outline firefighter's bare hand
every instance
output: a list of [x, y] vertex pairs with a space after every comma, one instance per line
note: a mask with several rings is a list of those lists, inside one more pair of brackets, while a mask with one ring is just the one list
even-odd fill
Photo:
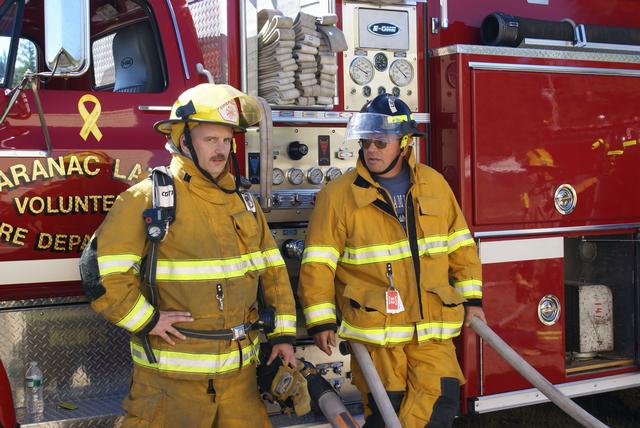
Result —
[[159, 319], [157, 323], [149, 333], [151, 335], [156, 335], [161, 337], [165, 341], [174, 347], [175, 343], [169, 335], [169, 334], [179, 339], [184, 340], [187, 338], [173, 327], [173, 323], [190, 322], [194, 321], [189, 312], [165, 311], [160, 311]]
[[335, 332], [332, 330], [327, 330], [317, 333], [313, 336], [315, 344], [324, 352], [328, 355], [332, 355], [332, 351], [330, 346], [335, 347], [337, 346], [336, 341]]
[[466, 314], [465, 319], [465, 327], [470, 327], [473, 317], [477, 317], [485, 323], [487, 323], [484, 312], [482, 307], [474, 306], [467, 306], [465, 309]]
[[288, 365], [293, 368], [297, 368], [297, 362], [295, 357], [294, 350], [292, 345], [288, 343], [281, 343], [279, 344], [273, 345], [271, 353], [267, 362], [267, 365], [270, 365], [277, 357], [281, 357], [285, 365]]

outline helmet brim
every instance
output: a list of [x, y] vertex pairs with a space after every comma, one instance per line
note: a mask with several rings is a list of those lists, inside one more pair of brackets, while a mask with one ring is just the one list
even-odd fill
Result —
[[236, 132], [242, 133], [246, 132], [246, 128], [240, 126], [222, 122], [214, 121], [210, 121], [194, 119], [182, 120], [184, 119], [168, 119], [166, 120], [159, 121], [154, 124], [154, 129], [159, 133], [167, 135], [171, 135], [173, 126], [176, 124], [189, 122], [199, 124], [211, 124], [225, 126], [231, 128]]

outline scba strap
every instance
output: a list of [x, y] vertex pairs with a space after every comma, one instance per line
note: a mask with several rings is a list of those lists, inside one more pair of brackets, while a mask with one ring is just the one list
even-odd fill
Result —
[[167, 167], [163, 166], [154, 168], [151, 172], [152, 188], [152, 207], [145, 210], [143, 214], [145, 225], [146, 234], [149, 240], [153, 242], [158, 242], [163, 240], [166, 236], [168, 232], [169, 226], [175, 219], [175, 188], [173, 178], [170, 171]]
[[[152, 307], [157, 308], [157, 291], [155, 282], [157, 267], [158, 247], [159, 243], [167, 236], [170, 224], [175, 220], [175, 203], [176, 199], [175, 194], [175, 186], [170, 170], [165, 166], [155, 168], [151, 171], [152, 189], [152, 207], [147, 209], [143, 213], [143, 217], [145, 224], [145, 231], [150, 244], [146, 262], [145, 278], [149, 291], [149, 299]], [[147, 358], [150, 363], [156, 363], [157, 361], [150, 346], [148, 334], [140, 335], [141, 342]]]

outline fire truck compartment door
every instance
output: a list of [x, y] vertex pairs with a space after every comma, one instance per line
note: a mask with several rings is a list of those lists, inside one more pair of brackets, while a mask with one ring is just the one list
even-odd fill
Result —
[[[640, 216], [640, 186], [636, 185], [640, 160], [640, 124], [636, 107], [640, 91], [640, 77], [631, 76], [628, 70], [615, 70], [620, 74], [594, 75], [594, 69], [573, 67], [551, 67], [549, 72], [510, 71], [471, 68], [471, 121], [474, 186], [474, 220], [477, 225], [559, 222], [564, 221], [625, 222]], [[562, 215], [555, 207], [554, 195], [559, 186], [567, 184], [575, 188], [577, 203], [572, 213]]]

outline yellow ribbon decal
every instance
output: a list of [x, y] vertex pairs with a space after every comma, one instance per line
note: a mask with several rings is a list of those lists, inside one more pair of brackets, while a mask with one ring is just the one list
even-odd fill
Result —
[[[90, 133], [93, 134], [97, 141], [100, 141], [103, 135], [96, 124], [101, 113], [101, 105], [98, 99], [94, 96], [90, 94], [85, 94], [78, 100], [78, 110], [84, 122], [82, 129], [80, 131], [80, 136], [86, 141]], [[95, 104], [93, 109], [90, 113], [85, 106], [86, 101]]]

